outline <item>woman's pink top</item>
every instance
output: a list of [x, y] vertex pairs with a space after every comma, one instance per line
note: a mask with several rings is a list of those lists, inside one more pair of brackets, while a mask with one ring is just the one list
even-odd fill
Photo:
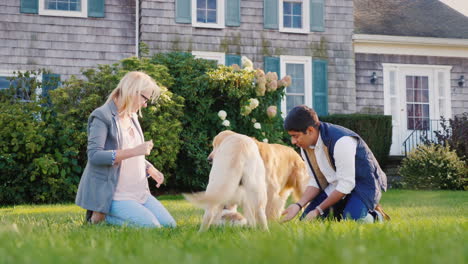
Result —
[[[126, 159], [121, 161], [121, 168], [116, 190], [114, 194], [113, 200], [133, 200], [144, 204], [150, 194], [146, 173], [145, 157], [142, 155]], [[129, 149], [143, 143], [141, 138], [137, 130], [134, 125], [132, 120], [128, 129], [122, 129], [122, 149]]]

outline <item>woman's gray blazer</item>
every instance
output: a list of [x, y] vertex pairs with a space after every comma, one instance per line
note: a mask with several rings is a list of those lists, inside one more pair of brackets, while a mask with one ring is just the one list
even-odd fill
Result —
[[[80, 181], [76, 198], [75, 203], [79, 206], [89, 210], [105, 213], [109, 212], [111, 204], [117, 184], [120, 173], [120, 163], [112, 164], [112, 151], [120, 149], [122, 144], [122, 136], [118, 124], [118, 112], [115, 103], [111, 101], [96, 109], [92, 112], [88, 120], [88, 142], [87, 151], [88, 161]], [[131, 118], [144, 142], [144, 137], [136, 115]], [[146, 161], [146, 167], [153, 165]]]

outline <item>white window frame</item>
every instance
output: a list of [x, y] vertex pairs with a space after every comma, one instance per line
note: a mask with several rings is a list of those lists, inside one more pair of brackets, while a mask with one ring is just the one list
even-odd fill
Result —
[[214, 60], [218, 62], [218, 64], [223, 65], [225, 65], [225, 53], [217, 52], [198, 51], [192, 51], [192, 55], [198, 58], [209, 60]]
[[[280, 0], [278, 1], [279, 5], [278, 7], [279, 13], [279, 32], [295, 33], [308, 34], [310, 30], [310, 0]], [[302, 9], [303, 13], [302, 20], [302, 25], [303, 27], [301, 29], [289, 28], [284, 27], [284, 19], [283, 4], [285, 1], [288, 2], [302, 2], [303, 4]]]
[[38, 11], [39, 15], [50, 16], [72, 17], [87, 17], [88, 15], [88, 0], [81, 0], [81, 11], [73, 11], [57, 10], [53, 10], [45, 9], [45, 0], [39, 0], [39, 9]]
[[[304, 64], [304, 95], [305, 97], [304, 104], [312, 108], [313, 103], [312, 98], [312, 57], [306, 56], [280, 56], [280, 76], [286, 76], [286, 64], [290, 63], [297, 64]], [[287, 116], [286, 107], [286, 99], [287, 95], [286, 92], [284, 96], [281, 101], [281, 110], [283, 118]]]
[[192, 13], [192, 25], [193, 27], [212, 28], [225, 28], [225, 0], [216, 0], [217, 4], [217, 23], [205, 23], [197, 22], [197, 0], [193, 0], [191, 1]]

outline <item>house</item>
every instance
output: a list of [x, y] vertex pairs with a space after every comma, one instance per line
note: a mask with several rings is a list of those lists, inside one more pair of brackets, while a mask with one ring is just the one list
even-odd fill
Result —
[[195, 56], [216, 60], [222, 64], [240, 64], [240, 56], [246, 56], [254, 62], [256, 67], [261, 67], [268, 71], [276, 71], [280, 77], [288, 74], [293, 77], [293, 85], [288, 90], [282, 106], [284, 112], [297, 104], [303, 103], [316, 108], [320, 114], [337, 113], [351, 113], [356, 111], [355, 78], [352, 41], [353, 25], [353, 0], [332, 1], [314, 0], [150, 0], [131, 1], [102, 0], [7, 0], [0, 3], [1, 14], [0, 19], [0, 53], [1, 59], [0, 76], [11, 75], [13, 71], [46, 68], [66, 80], [71, 74], [80, 75], [80, 69], [114, 62], [137, 53], [139, 41], [146, 43], [152, 53], [172, 51], [192, 52]]
[[441, 117], [450, 118], [468, 111], [468, 86], [464, 80], [468, 75], [468, 17], [437, 0], [354, 0], [355, 19], [354, 45], [356, 69], [356, 112], [392, 115], [393, 135], [390, 155], [402, 155], [416, 145], [422, 132], [436, 130]]
[[417, 131], [427, 131], [442, 116], [446, 118], [466, 112], [468, 108], [468, 84], [464, 84], [464, 76], [468, 77], [468, 18], [436, 0], [202, 0], [4, 0], [0, 4], [0, 89], [9, 86], [6, 76], [11, 76], [15, 70], [29, 70], [46, 68], [63, 80], [72, 75], [80, 75], [80, 70], [114, 62], [127, 57], [137, 55], [140, 43], [148, 45], [151, 54], [172, 51], [190, 52], [197, 57], [214, 60], [221, 64], [241, 64], [241, 55], [250, 58], [256, 67], [275, 72], [280, 76], [291, 75], [293, 80], [281, 105], [284, 114], [296, 104], [305, 104], [315, 108], [320, 115], [339, 113], [375, 113], [393, 115], [393, 134], [392, 155], [401, 155], [405, 150], [402, 143]]

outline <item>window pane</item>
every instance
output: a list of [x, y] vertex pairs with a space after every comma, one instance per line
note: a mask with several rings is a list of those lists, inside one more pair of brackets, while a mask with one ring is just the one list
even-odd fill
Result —
[[294, 16], [293, 19], [293, 26], [291, 27], [296, 28], [302, 28], [302, 17], [298, 16]]
[[429, 92], [428, 90], [424, 90], [421, 92], [422, 94], [421, 102], [429, 102]]
[[413, 88], [413, 77], [411, 76], [406, 76], [406, 87], [409, 88]]
[[197, 22], [206, 23], [206, 12], [205, 10], [201, 10], [197, 9]]
[[422, 77], [421, 78], [421, 87], [422, 89], [426, 89], [427, 91], [428, 87], [428, 77], [424, 76]]
[[207, 15], [208, 15], [207, 19], [207, 23], [215, 23], [217, 22], [216, 15], [216, 10], [214, 11], [207, 11]]
[[410, 130], [414, 130], [414, 122], [413, 118], [408, 118], [407, 123], [407, 129]]
[[300, 3], [294, 3], [293, 6], [293, 15], [296, 15], [301, 16], [302, 14], [302, 4]]
[[421, 88], [420, 79], [420, 77], [418, 76], [414, 76], [414, 82], [413, 87], [416, 88]]
[[298, 105], [300, 105], [304, 104], [304, 96], [300, 96], [296, 95], [294, 96], [287, 96], [286, 99], [286, 111], [288, 112], [294, 107]]
[[207, 0], [208, 2], [208, 9], [216, 9], [216, 4], [217, 0]]
[[206, 0], [197, 0], [197, 9], [206, 9]]
[[44, 5], [45, 9], [52, 10], [71, 11], [81, 11], [81, 0], [45, 0]]
[[284, 27], [291, 28], [292, 26], [292, 17], [290, 16], [286, 16], [285, 14], [283, 21], [283, 25]]
[[412, 104], [408, 104], [407, 107], [407, 116], [410, 117], [414, 116], [413, 104], [412, 106]]
[[10, 84], [10, 81], [6, 78], [8, 77], [0, 76], [0, 89], [5, 89], [9, 88]]
[[292, 13], [292, 8], [291, 3], [285, 2], [283, 2], [283, 14], [286, 15], [291, 15]]
[[286, 74], [291, 76], [291, 81], [292, 79], [291, 85], [287, 88], [286, 92], [289, 93], [299, 93], [304, 94], [305, 90], [304, 89], [304, 64], [297, 64], [287, 63], [286, 66]]
[[414, 100], [414, 90], [410, 89], [407, 89], [406, 93], [407, 97], [407, 102], [413, 102]]

